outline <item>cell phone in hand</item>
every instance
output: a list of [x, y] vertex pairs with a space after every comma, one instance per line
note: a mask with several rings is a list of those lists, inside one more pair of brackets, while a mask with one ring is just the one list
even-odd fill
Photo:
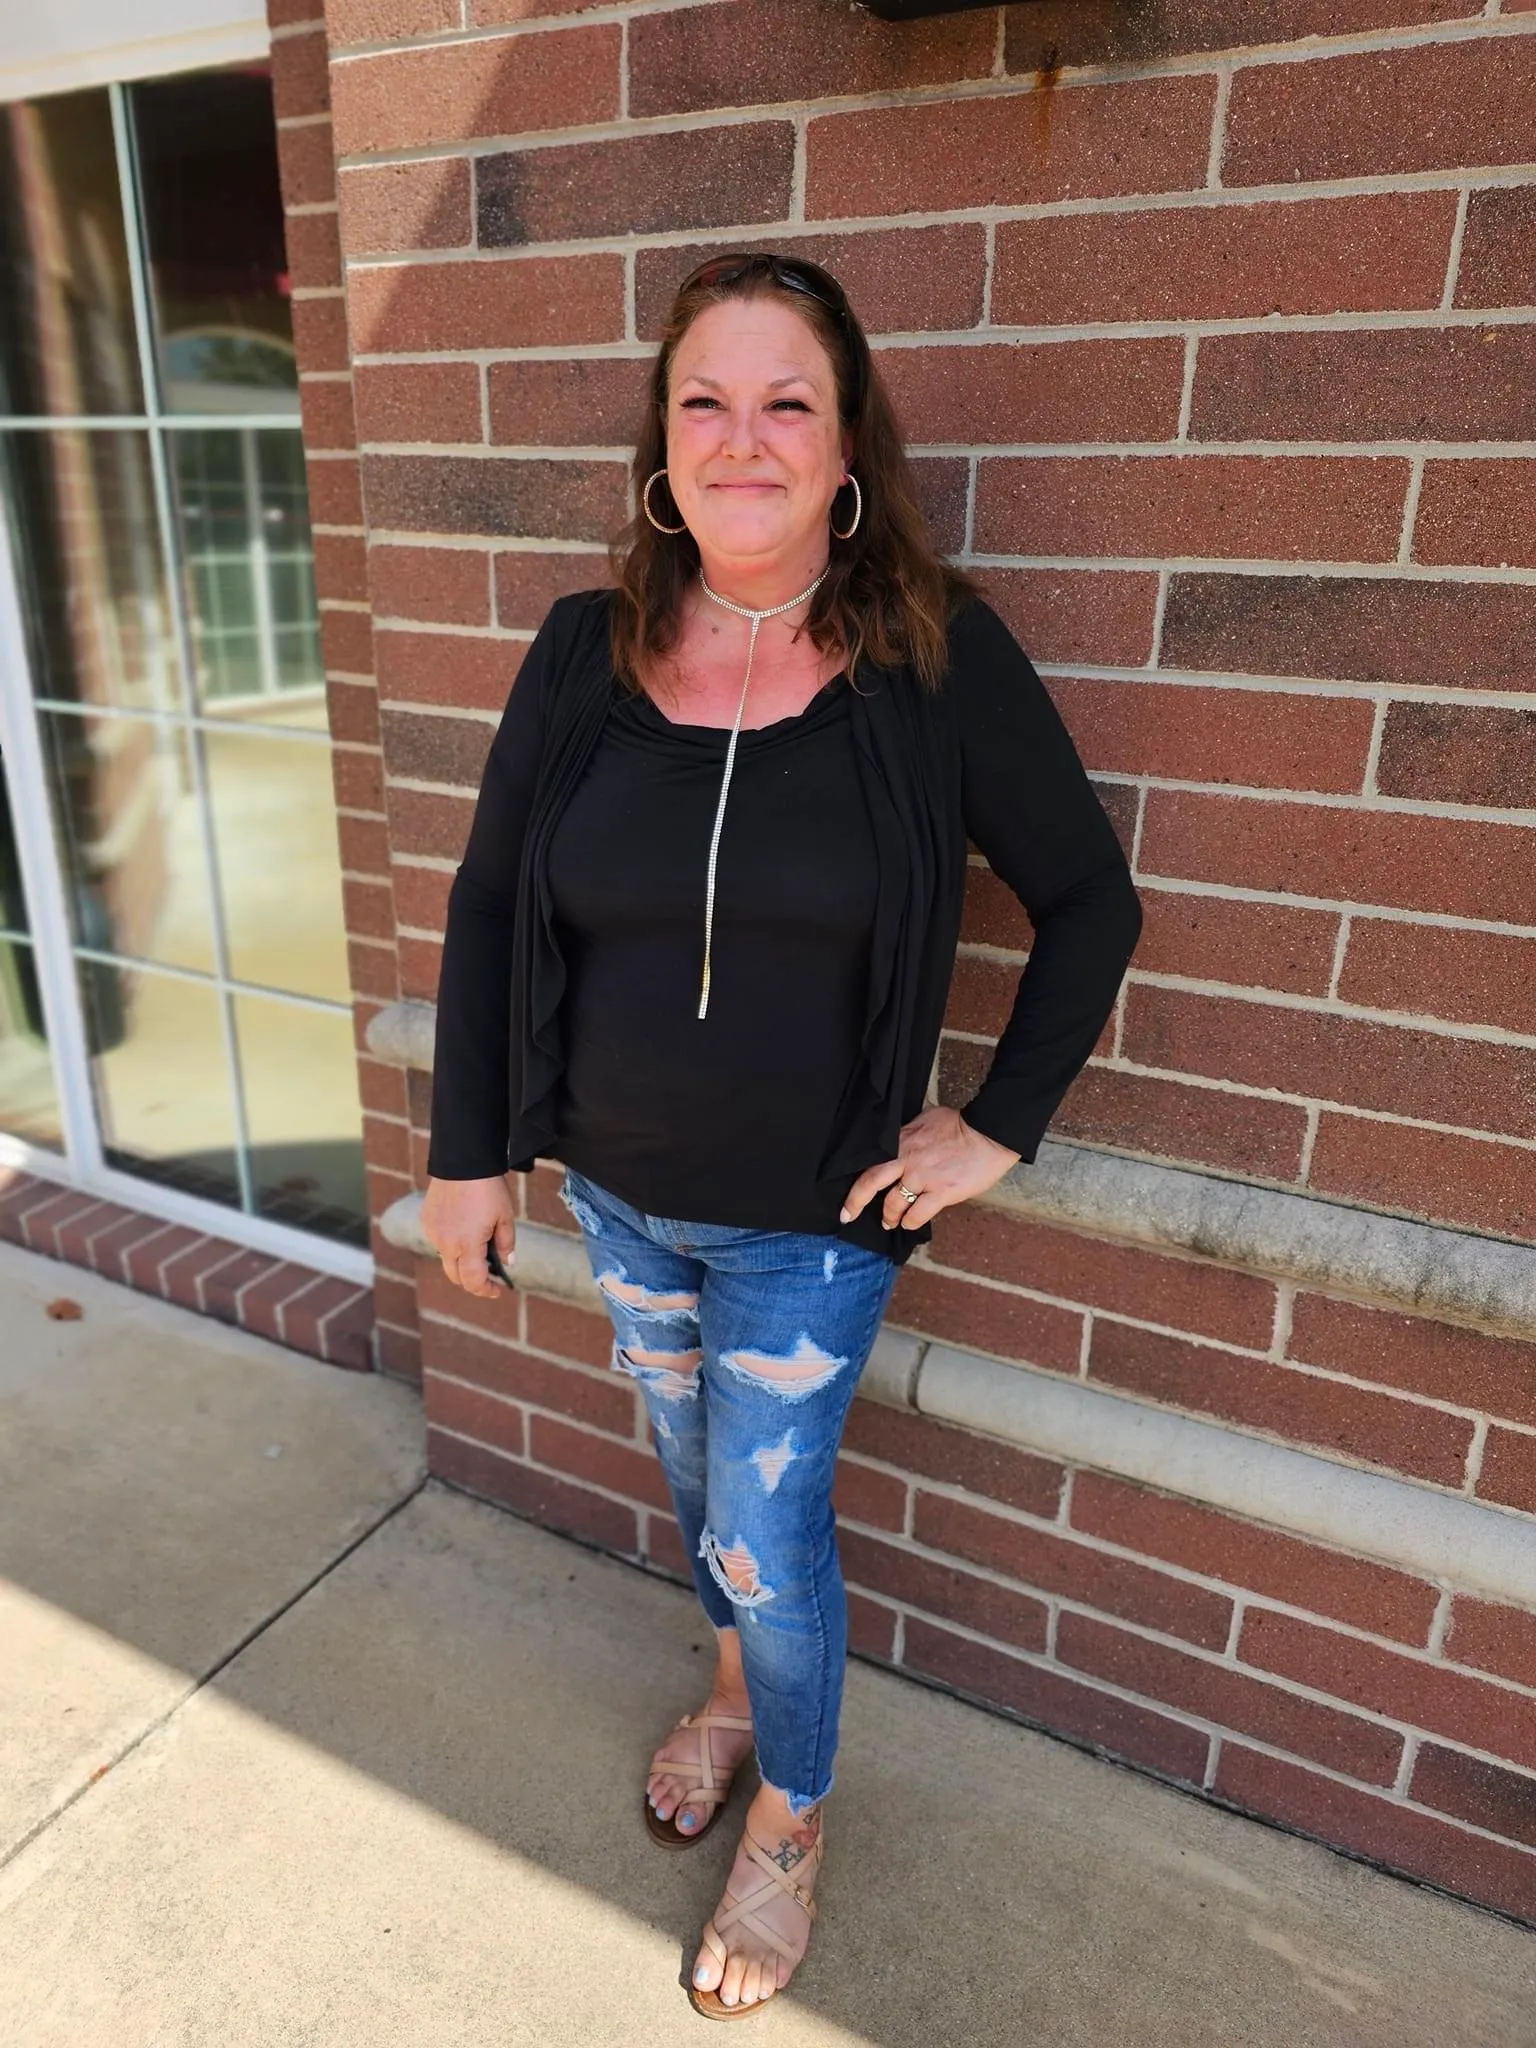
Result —
[[486, 1244], [486, 1259], [490, 1277], [510, 1290], [514, 1288], [515, 1284], [511, 1273], [501, 1259], [494, 1236]]

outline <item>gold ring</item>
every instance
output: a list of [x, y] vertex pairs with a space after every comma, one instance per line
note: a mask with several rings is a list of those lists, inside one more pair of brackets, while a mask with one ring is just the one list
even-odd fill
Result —
[[919, 1199], [919, 1194], [907, 1188], [905, 1181], [899, 1180], [897, 1184], [909, 1205]]

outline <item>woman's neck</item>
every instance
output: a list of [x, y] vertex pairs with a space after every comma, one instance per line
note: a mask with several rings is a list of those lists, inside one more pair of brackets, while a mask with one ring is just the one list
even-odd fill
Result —
[[711, 590], [750, 610], [764, 610], [787, 603], [809, 588], [827, 568], [827, 557], [815, 561], [808, 552], [804, 557], [775, 557], [758, 560], [713, 559], [700, 555], [703, 575]]

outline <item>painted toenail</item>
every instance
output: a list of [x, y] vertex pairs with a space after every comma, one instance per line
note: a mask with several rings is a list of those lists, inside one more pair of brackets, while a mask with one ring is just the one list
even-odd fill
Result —
[[695, 1983], [701, 1986], [706, 1985], [708, 1973], [706, 1968], [700, 1967], [696, 1972]]

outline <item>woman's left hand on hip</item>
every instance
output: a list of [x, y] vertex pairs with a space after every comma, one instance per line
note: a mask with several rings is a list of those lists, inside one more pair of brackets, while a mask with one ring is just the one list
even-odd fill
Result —
[[[955, 1109], [936, 1105], [926, 1107], [900, 1130], [900, 1157], [866, 1168], [851, 1185], [840, 1217], [844, 1222], [854, 1219], [882, 1190], [886, 1190], [881, 1218], [887, 1228], [918, 1228], [945, 1207], [969, 1199], [994, 1185], [1022, 1156], [970, 1127]], [[909, 1203], [900, 1188], [902, 1182], [919, 1197]]]

